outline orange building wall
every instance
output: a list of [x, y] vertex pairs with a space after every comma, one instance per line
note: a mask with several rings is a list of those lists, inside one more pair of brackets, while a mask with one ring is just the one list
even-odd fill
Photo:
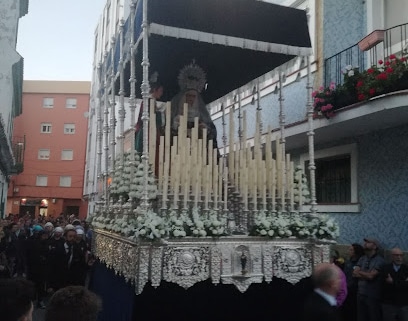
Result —
[[[35, 214], [38, 215], [40, 211], [39, 201], [45, 198], [48, 202], [48, 215], [58, 216], [62, 211], [70, 215], [68, 206], [79, 206], [79, 217], [86, 217], [87, 202], [82, 200], [87, 132], [87, 120], [85, 116], [89, 106], [89, 93], [55, 93], [54, 87], [51, 93], [41, 92], [23, 92], [23, 113], [14, 120], [14, 136], [25, 137], [24, 172], [11, 178], [8, 196], [8, 212], [14, 214], [21, 213], [24, 208], [21, 200], [26, 199], [28, 203], [33, 203], [35, 207]], [[73, 160], [61, 160], [61, 154], [63, 149], [73, 149]], [[49, 178], [46, 187], [36, 186], [37, 175], [45, 175]], [[60, 187], [60, 176], [71, 176], [71, 187]], [[38, 153], [40, 149], [50, 149], [50, 156], [48, 160], [38, 159]], [[75, 134], [64, 134], [64, 123], [75, 124]], [[43, 101], [45, 97], [54, 98], [54, 108], [43, 108]], [[77, 98], [77, 108], [66, 108], [66, 98]], [[41, 133], [41, 123], [52, 123], [52, 133]], [[32, 213], [34, 208], [29, 208]]]

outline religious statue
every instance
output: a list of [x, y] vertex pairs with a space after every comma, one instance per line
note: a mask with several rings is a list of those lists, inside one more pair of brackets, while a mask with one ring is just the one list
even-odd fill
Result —
[[180, 116], [183, 115], [184, 109], [184, 104], [188, 104], [187, 125], [187, 134], [190, 138], [192, 128], [194, 125], [194, 119], [198, 117], [198, 127], [199, 138], [202, 138], [202, 129], [207, 129], [207, 140], [213, 140], [213, 148], [217, 148], [217, 142], [216, 137], [217, 135], [216, 128], [201, 96], [201, 93], [205, 86], [206, 82], [206, 75], [203, 69], [194, 62], [184, 67], [183, 67], [178, 76], [178, 80], [180, 91], [171, 101], [171, 124], [172, 136], [177, 135], [177, 131], [180, 124]]
[[242, 253], [240, 257], [241, 267], [241, 274], [244, 275], [247, 273], [246, 267], [247, 263], [247, 257], [244, 251], [242, 251]]

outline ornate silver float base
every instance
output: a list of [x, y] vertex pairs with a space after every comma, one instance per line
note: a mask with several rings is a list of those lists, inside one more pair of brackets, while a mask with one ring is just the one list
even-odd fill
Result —
[[240, 237], [200, 238], [187, 238], [135, 243], [112, 233], [101, 230], [95, 230], [94, 253], [108, 268], [112, 268], [115, 272], [134, 284], [136, 293], [140, 294], [148, 281], [155, 287], [160, 286], [161, 280], [178, 284], [186, 289], [198, 282], [206, 280], [210, 278], [214, 284], [234, 284], [240, 292], [245, 292], [252, 283], [271, 282], [273, 277], [284, 279], [293, 284], [311, 275], [313, 266], [322, 262], [329, 262], [330, 242], [295, 239], [274, 239], [244, 236]]

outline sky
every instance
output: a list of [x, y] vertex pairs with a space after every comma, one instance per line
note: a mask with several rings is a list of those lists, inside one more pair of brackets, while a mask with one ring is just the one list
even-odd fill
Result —
[[94, 39], [94, 33], [100, 16], [107, 0], [29, 0], [29, 13], [20, 19], [17, 43], [17, 50], [24, 59], [24, 80], [80, 80], [91, 81]]

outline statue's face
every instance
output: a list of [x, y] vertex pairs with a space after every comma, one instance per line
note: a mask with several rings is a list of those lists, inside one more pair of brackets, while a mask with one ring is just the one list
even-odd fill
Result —
[[197, 97], [197, 92], [194, 90], [190, 90], [186, 92], [185, 97], [185, 103], [186, 103], [190, 106], [192, 106], [194, 104], [195, 100]]

